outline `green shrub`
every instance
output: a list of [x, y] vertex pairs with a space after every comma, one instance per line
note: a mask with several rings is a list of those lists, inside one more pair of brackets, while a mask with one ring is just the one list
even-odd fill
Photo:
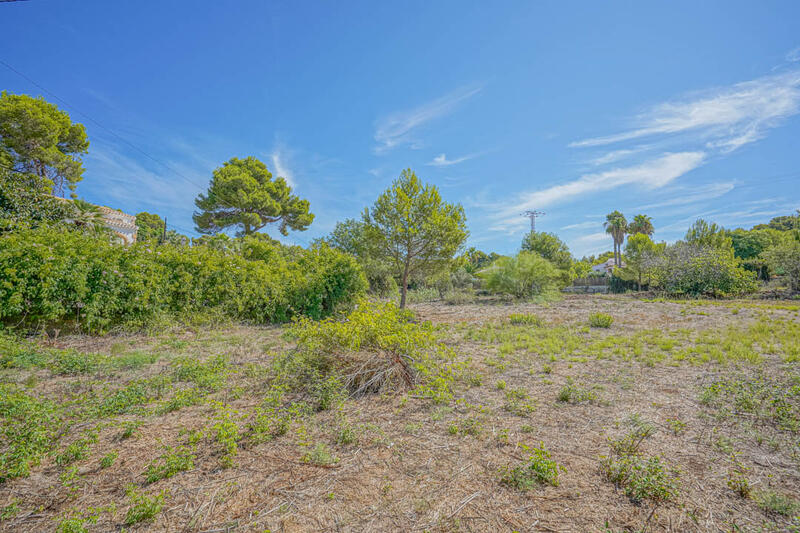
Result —
[[407, 303], [422, 303], [440, 300], [440, 295], [438, 289], [431, 287], [419, 287], [408, 291], [407, 296]]
[[652, 457], [644, 458], [637, 455], [621, 455], [623, 456], [604, 458], [601, 462], [601, 467], [608, 479], [624, 490], [626, 495], [634, 502], [645, 500], [656, 502], [670, 501], [676, 497], [678, 492], [676, 473], [665, 468], [659, 457]]
[[791, 516], [800, 509], [800, 502], [790, 497], [771, 490], [765, 490], [756, 494], [755, 499], [759, 507], [765, 512], [785, 516]]
[[537, 253], [524, 251], [513, 257], [501, 257], [479, 273], [485, 282], [484, 286], [489, 292], [508, 295], [517, 298], [527, 298], [540, 295], [549, 295], [557, 291], [565, 285], [565, 278], [564, 271], [560, 270]]
[[162, 479], [166, 479], [172, 477], [180, 472], [191, 470], [194, 466], [195, 455], [192, 448], [184, 446], [179, 446], [175, 448], [165, 447], [165, 451], [158, 459], [151, 462], [148, 466], [144, 475], [147, 483], [153, 483]]
[[129, 485], [126, 492], [131, 505], [126, 514], [124, 522], [128, 526], [143, 522], [148, 522], [153, 520], [157, 514], [161, 512], [166, 498], [167, 492], [163, 491], [156, 495], [148, 495], [138, 491], [134, 485]]
[[547, 484], [558, 487], [559, 470], [564, 471], [564, 467], [551, 458], [551, 453], [545, 449], [542, 442], [539, 447], [529, 448], [523, 444], [523, 448], [531, 452], [527, 460], [520, 465], [514, 466], [507, 465], [501, 471], [501, 482], [519, 490], [528, 491], [538, 486]]
[[9, 384], [0, 384], [0, 433], [2, 444], [0, 455], [0, 483], [19, 477], [27, 477], [30, 473], [31, 468], [39, 465], [42, 457], [52, 449], [62, 428], [62, 421], [53, 402], [29, 395]]
[[449, 305], [460, 305], [475, 302], [475, 293], [470, 289], [453, 289], [448, 291], [444, 295], [444, 301]]
[[303, 317], [288, 331], [298, 342], [298, 350], [275, 360], [276, 370], [314, 394], [319, 403], [319, 387], [327, 381], [327, 387], [334, 387], [336, 375], [345, 391], [356, 395], [390, 389], [415, 387], [420, 394], [439, 401], [452, 397], [452, 387], [456, 378], [461, 376], [465, 365], [453, 362], [454, 354], [443, 345], [437, 342], [431, 323], [418, 324], [413, 322], [413, 313], [400, 309], [393, 303], [378, 303], [363, 301], [342, 321], [313, 321]]
[[602, 313], [592, 313], [589, 317], [589, 324], [591, 327], [602, 328], [608, 328], [613, 324], [614, 318], [608, 314]]
[[267, 262], [259, 259], [250, 260], [205, 246], [153, 246], [148, 241], [124, 247], [80, 232], [41, 227], [0, 235], [0, 322], [29, 325], [67, 325], [91, 332], [102, 332], [117, 324], [140, 326], [152, 323], [162, 317], [188, 317], [194, 314], [211, 314], [260, 323], [284, 321], [299, 315], [319, 319], [350, 303], [366, 290], [366, 282], [360, 268], [350, 256], [323, 245], [298, 251], [288, 258], [278, 253]]
[[705, 244], [679, 242], [666, 248], [666, 252], [655, 269], [655, 281], [660, 288], [673, 295], [725, 297], [754, 291], [757, 287], [756, 273], [744, 269], [741, 265], [741, 260], [735, 257], [731, 246], [717, 246]]
[[574, 384], [572, 380], [568, 378], [567, 384], [560, 390], [557, 396], [557, 401], [564, 403], [577, 404], [585, 402], [593, 402], [596, 398], [596, 394], [592, 391]]
[[543, 324], [543, 320], [538, 316], [534, 314], [522, 313], [513, 313], [508, 317], [511, 324], [516, 325], [528, 325], [536, 327], [541, 327]]

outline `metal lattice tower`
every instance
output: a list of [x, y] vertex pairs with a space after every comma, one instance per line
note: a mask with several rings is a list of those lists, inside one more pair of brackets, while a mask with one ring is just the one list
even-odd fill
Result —
[[532, 210], [528, 210], [521, 214], [521, 215], [525, 217], [530, 218], [531, 224], [531, 233], [535, 232], [535, 219], [546, 214], [543, 212]]

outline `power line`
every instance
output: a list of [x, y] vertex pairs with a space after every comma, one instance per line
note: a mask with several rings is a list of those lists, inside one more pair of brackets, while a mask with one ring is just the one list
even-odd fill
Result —
[[535, 219], [546, 214], [543, 212], [532, 210], [528, 210], [520, 215], [525, 217], [530, 218], [531, 224], [531, 233], [535, 233]]

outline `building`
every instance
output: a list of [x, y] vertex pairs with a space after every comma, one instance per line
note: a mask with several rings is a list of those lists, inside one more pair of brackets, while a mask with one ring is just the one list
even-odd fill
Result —
[[[610, 257], [606, 262], [602, 263], [592, 266], [592, 272], [596, 274], [611, 274], [615, 266], [614, 259]], [[625, 266], [625, 263], [623, 261], [622, 266]]]
[[135, 215], [130, 215], [118, 210], [103, 206], [98, 206], [100, 212], [102, 216], [105, 226], [109, 229], [121, 240], [123, 244], [131, 244], [137, 241], [137, 237], [138, 229], [136, 225], [136, 219]]

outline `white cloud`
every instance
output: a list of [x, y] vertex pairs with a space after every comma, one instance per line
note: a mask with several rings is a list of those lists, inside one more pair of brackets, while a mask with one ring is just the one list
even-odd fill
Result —
[[604, 231], [603, 232], [599, 232], [582, 236], [574, 240], [575, 242], [582, 243], [595, 243], [602, 242], [611, 241], [611, 236]]
[[564, 230], [579, 229], [585, 229], [598, 226], [598, 222], [594, 221], [586, 221], [588, 222], [576, 223], [561, 227], [560, 229]]
[[294, 188], [296, 184], [293, 177], [293, 174], [286, 164], [287, 157], [283, 148], [279, 147], [275, 147], [271, 153], [270, 156], [272, 163], [273, 171], [272, 173], [274, 178], [279, 177], [283, 177], [286, 181], [288, 185]]
[[645, 147], [641, 147], [634, 149], [624, 149], [612, 151], [607, 153], [592, 160], [591, 163], [595, 165], [603, 165], [618, 161], [625, 158], [640, 152], [647, 148]]
[[722, 196], [735, 188], [735, 182], [718, 182], [695, 188], [679, 188], [674, 191], [676, 195], [672, 198], [656, 203], [640, 206], [637, 210], [652, 209], [673, 206], [684, 205], [702, 202]]
[[701, 165], [706, 155], [704, 152], [665, 153], [659, 157], [636, 166], [617, 168], [601, 172], [586, 174], [573, 181], [541, 190], [522, 194], [521, 201], [509, 207], [504, 208], [497, 217], [498, 221], [491, 229], [505, 231], [520, 227], [522, 222], [519, 213], [529, 209], [538, 209], [582, 195], [613, 189], [625, 185], [637, 185], [652, 189], [662, 187]]
[[378, 144], [374, 151], [380, 153], [405, 144], [417, 147], [420, 143], [412, 136], [415, 129], [435, 119], [446, 115], [451, 112], [460, 104], [478, 93], [483, 89], [479, 86], [471, 85], [459, 89], [447, 95], [413, 109], [393, 113], [377, 121], [374, 137]]
[[800, 61], [800, 45], [787, 53], [785, 57], [786, 61], [791, 62], [796, 62]]
[[659, 135], [694, 134], [707, 141], [707, 147], [726, 153], [762, 138], [768, 130], [775, 127], [784, 119], [800, 112], [800, 70], [793, 70], [782, 74], [763, 77], [724, 88], [691, 95], [680, 101], [659, 104], [637, 118], [638, 127], [626, 132], [574, 142], [569, 146], [578, 147], [602, 146], [620, 142]]
[[469, 154], [465, 156], [456, 159], [448, 160], [445, 153], [442, 153], [434, 158], [431, 162], [426, 164], [430, 166], [442, 167], [454, 165], [471, 159], [479, 155], [480, 154]]

